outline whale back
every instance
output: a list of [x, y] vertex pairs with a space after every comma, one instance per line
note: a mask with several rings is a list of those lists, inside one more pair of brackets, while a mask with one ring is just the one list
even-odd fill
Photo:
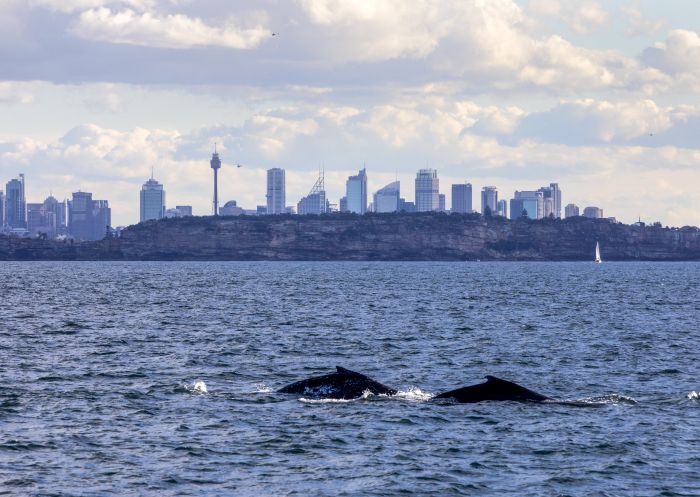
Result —
[[453, 399], [460, 403], [472, 403], [484, 401], [505, 401], [538, 402], [548, 400], [548, 397], [521, 386], [515, 383], [492, 376], [486, 376], [487, 381], [479, 384], [464, 387], [439, 394], [434, 398], [439, 399]]
[[287, 385], [277, 391], [281, 393], [299, 394], [310, 397], [328, 399], [343, 399], [347, 400], [362, 397], [366, 391], [376, 395], [395, 395], [397, 391], [378, 382], [364, 375], [336, 365], [336, 372], [324, 375], [313, 377]]

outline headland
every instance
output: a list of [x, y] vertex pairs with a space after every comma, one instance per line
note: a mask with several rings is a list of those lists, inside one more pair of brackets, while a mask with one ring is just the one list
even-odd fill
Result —
[[106, 238], [97, 242], [0, 237], [0, 260], [148, 260], [315, 261], [456, 261], [463, 260], [576, 261], [593, 259], [596, 242], [600, 243], [603, 259], [610, 261], [685, 261], [700, 260], [700, 230], [695, 227], [671, 228], [654, 225], [626, 225], [602, 219], [574, 218], [512, 221], [501, 217], [485, 217], [477, 214], [405, 213], [356, 215], [336, 213], [318, 216], [250, 216], [169, 218], [126, 227], [118, 238]]

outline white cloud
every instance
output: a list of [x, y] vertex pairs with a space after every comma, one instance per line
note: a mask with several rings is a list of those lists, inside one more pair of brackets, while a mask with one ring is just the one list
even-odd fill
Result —
[[0, 103], [13, 103], [28, 104], [33, 102], [35, 97], [32, 88], [33, 84], [29, 83], [8, 81], [0, 81]]
[[133, 8], [140, 11], [150, 10], [155, 6], [156, 0], [29, 0], [27, 4], [31, 7], [43, 7], [55, 11], [68, 13], [112, 5]]
[[632, 5], [626, 5], [620, 9], [627, 21], [627, 26], [625, 29], [625, 34], [632, 37], [657, 34], [665, 25], [665, 21], [661, 19], [655, 20], [649, 20], [644, 18], [639, 8]]
[[530, 0], [526, 6], [528, 13], [537, 16], [557, 17], [561, 11], [561, 5], [559, 0]]
[[580, 2], [565, 15], [565, 19], [573, 30], [579, 33], [587, 33], [604, 25], [608, 21], [609, 13], [596, 1], [589, 0]]
[[250, 28], [241, 28], [233, 19], [229, 19], [222, 27], [209, 26], [200, 19], [178, 14], [161, 16], [148, 12], [138, 13], [130, 9], [115, 12], [108, 8], [102, 7], [82, 12], [73, 28], [73, 33], [83, 38], [97, 41], [175, 49], [185, 49], [208, 46], [216, 46], [235, 49], [250, 49], [256, 47], [266, 38], [271, 37], [271, 32], [259, 24]]
[[675, 88], [688, 90], [696, 92], [700, 91], [700, 66], [698, 62], [700, 58], [700, 36], [695, 31], [681, 30], [673, 30], [668, 35], [664, 43], [658, 43], [654, 46], [645, 50], [641, 58], [648, 65], [662, 71], [673, 78]]

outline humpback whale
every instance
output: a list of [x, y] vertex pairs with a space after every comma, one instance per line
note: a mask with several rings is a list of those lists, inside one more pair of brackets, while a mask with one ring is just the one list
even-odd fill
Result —
[[550, 398], [521, 386], [515, 383], [492, 376], [486, 376], [487, 381], [479, 384], [468, 386], [442, 393], [434, 397], [434, 399], [453, 399], [460, 403], [474, 403], [484, 401], [506, 401], [537, 402], [550, 401]]
[[362, 397], [366, 390], [374, 394], [395, 395], [397, 391], [359, 373], [337, 366], [336, 372], [299, 381], [285, 386], [277, 391], [281, 393], [300, 394], [312, 397], [326, 399], [341, 399], [348, 400]]

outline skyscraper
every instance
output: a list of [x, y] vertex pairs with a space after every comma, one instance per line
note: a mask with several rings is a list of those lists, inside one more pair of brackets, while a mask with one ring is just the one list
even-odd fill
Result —
[[439, 194], [438, 197], [438, 211], [441, 212], [445, 212], [446, 210], [446, 198], [444, 194]]
[[500, 216], [508, 218], [508, 203], [504, 198], [503, 200], [499, 200], [498, 205], [497, 214]]
[[360, 214], [365, 214], [367, 209], [367, 177], [365, 167], [357, 173], [357, 175], [349, 177], [346, 182], [347, 211]]
[[451, 211], [454, 213], [472, 213], [472, 185], [468, 182], [463, 184], [452, 184], [452, 202]]
[[2, 231], [5, 225], [5, 197], [4, 193], [1, 189], [0, 192], [0, 232]]
[[430, 169], [422, 169], [418, 171], [415, 181], [415, 208], [416, 212], [438, 211], [439, 207], [439, 181], [436, 170]]
[[542, 191], [516, 191], [513, 198], [510, 203], [511, 219], [517, 219], [524, 216], [534, 220], [535, 219], [542, 219], [544, 216], [544, 195]]
[[374, 204], [374, 211], [378, 213], [385, 213], [396, 212], [399, 210], [400, 198], [400, 181], [395, 181], [378, 190], [374, 195], [373, 206]]
[[140, 222], [144, 222], [150, 220], [157, 220], [165, 217], [165, 192], [163, 186], [152, 177], [147, 182], [143, 184], [140, 194]]
[[583, 214], [584, 217], [589, 218], [596, 219], [603, 218], [603, 209], [593, 206], [589, 206], [584, 209]]
[[33, 237], [41, 234], [53, 239], [58, 235], [64, 235], [67, 233], [66, 218], [66, 202], [59, 202], [52, 196], [48, 196], [43, 203], [27, 203], [27, 229]]
[[493, 215], [497, 214], [498, 204], [498, 192], [496, 186], [483, 186], [481, 194], [481, 210], [482, 214], [487, 214], [487, 206], [488, 208], [488, 212]]
[[321, 172], [316, 182], [307, 196], [302, 198], [297, 205], [297, 213], [301, 215], [312, 214], [323, 214], [329, 211], [329, 203], [326, 197], [324, 174]]
[[565, 217], [568, 218], [572, 217], [576, 217], [580, 215], [580, 211], [578, 206], [572, 203], [566, 205], [565, 210]]
[[286, 212], [285, 176], [285, 170], [280, 168], [272, 168], [267, 171], [267, 192], [266, 196], [267, 204], [267, 214], [282, 214]]
[[550, 217], [561, 218], [561, 191], [559, 188], [557, 183], [550, 183], [549, 187], [543, 187], [538, 190], [543, 193], [544, 205], [544, 217]]
[[6, 186], [5, 215], [6, 225], [11, 229], [26, 229], [27, 225], [26, 220], [25, 179], [23, 174], [20, 174], [18, 179], [13, 179], [8, 182]]
[[69, 202], [69, 229], [70, 233], [74, 238], [82, 240], [99, 240], [105, 237], [106, 229], [111, 225], [111, 210], [106, 200], [92, 200], [92, 193], [86, 192], [75, 192]]

